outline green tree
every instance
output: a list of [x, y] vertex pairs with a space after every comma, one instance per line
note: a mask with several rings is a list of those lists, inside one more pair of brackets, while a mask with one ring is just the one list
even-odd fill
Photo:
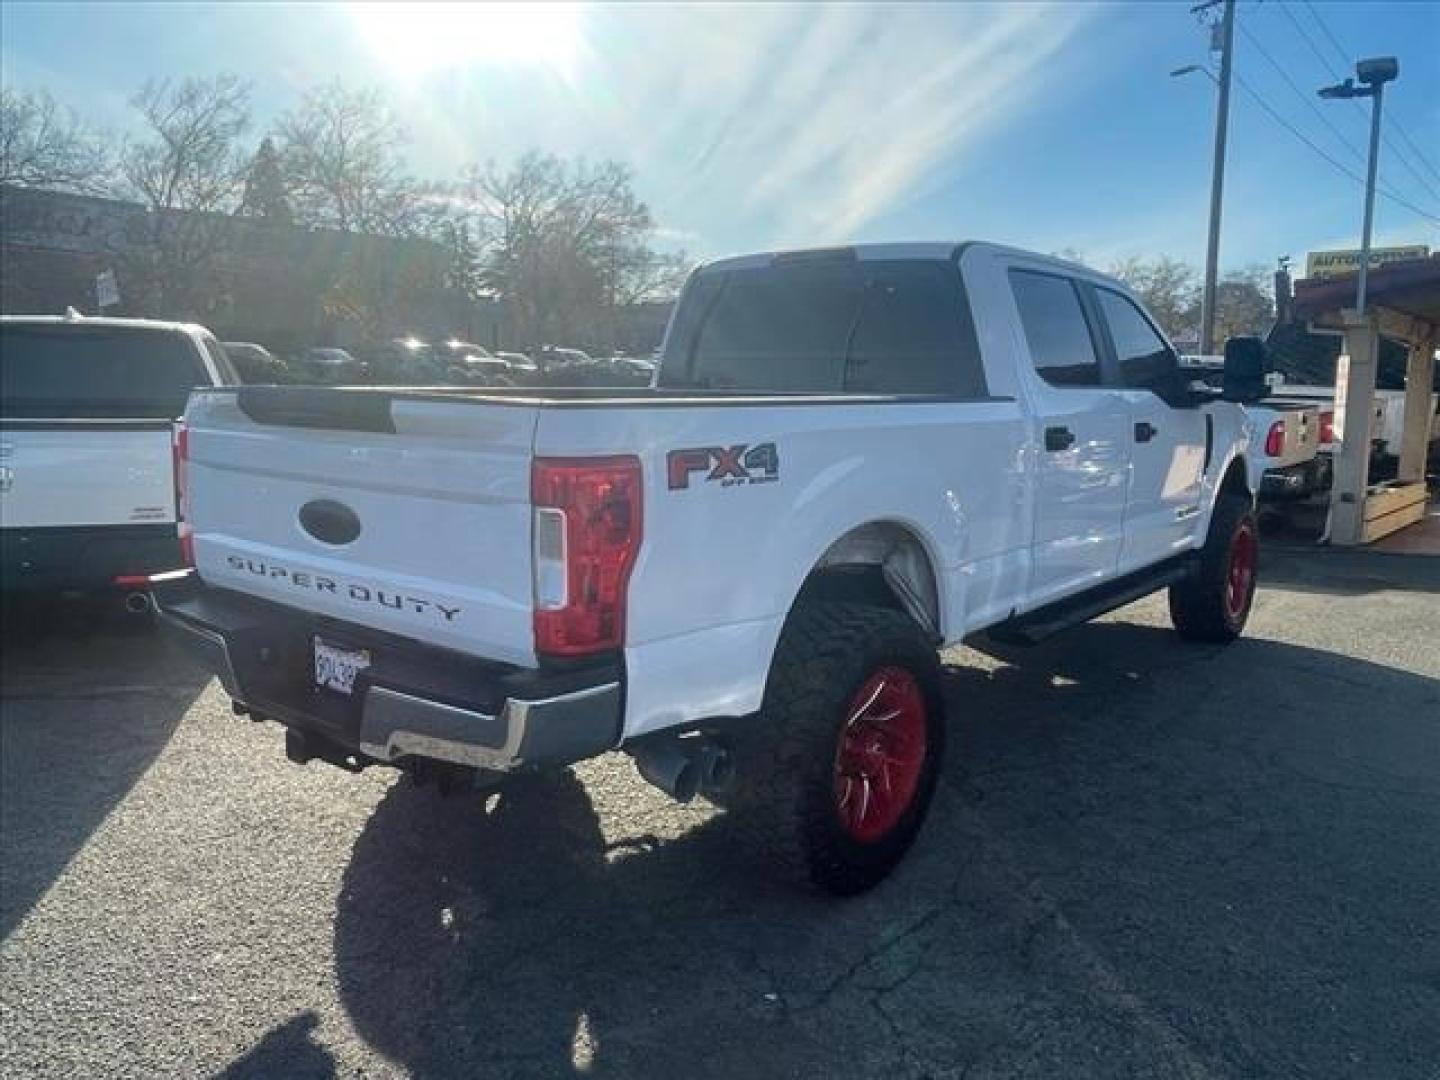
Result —
[[1263, 266], [1253, 266], [1226, 274], [1217, 286], [1215, 320], [1215, 341], [1221, 345], [1231, 337], [1245, 335], [1266, 336], [1275, 319], [1270, 275]]
[[250, 164], [246, 177], [239, 213], [277, 224], [287, 225], [292, 223], [293, 216], [280, 157], [270, 136], [266, 136], [261, 142]]
[[481, 250], [473, 235], [470, 221], [462, 218], [458, 220], [443, 220], [439, 226], [440, 241], [446, 249], [447, 257], [446, 286], [468, 299], [475, 299], [482, 295], [484, 288], [484, 275], [481, 260]]

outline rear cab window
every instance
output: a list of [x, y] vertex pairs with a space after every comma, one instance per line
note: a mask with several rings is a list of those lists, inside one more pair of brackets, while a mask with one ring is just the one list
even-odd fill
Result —
[[775, 261], [763, 266], [712, 269], [699, 272], [687, 288], [661, 364], [660, 386], [771, 392], [859, 393], [977, 397], [986, 395], [984, 375], [957, 266], [947, 261], [913, 259], [873, 260], [838, 256]]
[[147, 328], [97, 327], [63, 324], [0, 323], [0, 412], [10, 419], [174, 419], [182, 413], [191, 388], [211, 382], [196, 346], [185, 333]]
[[1101, 382], [1101, 366], [1098, 352], [1074, 280], [1055, 274], [1015, 269], [1009, 273], [1012, 291], [1035, 371], [1048, 383], [1057, 387], [1098, 387]]

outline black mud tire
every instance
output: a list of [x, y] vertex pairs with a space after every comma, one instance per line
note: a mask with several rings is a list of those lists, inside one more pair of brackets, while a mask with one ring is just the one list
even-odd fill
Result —
[[[943, 759], [945, 730], [941, 670], [935, 649], [911, 618], [889, 609], [857, 604], [817, 603], [798, 608], [786, 622], [770, 673], [761, 712], [737, 748], [735, 783], [728, 802], [732, 821], [743, 843], [784, 879], [836, 895], [853, 895], [869, 889], [887, 876], [910, 848], [926, 816]], [[842, 824], [835, 797], [837, 751], [852, 700], [874, 673], [885, 667], [902, 667], [918, 686], [924, 702], [925, 750], [915, 791], [897, 822], [878, 839], [863, 843], [853, 838]]]
[[[1213, 514], [1205, 545], [1200, 551], [1194, 573], [1169, 588], [1169, 605], [1172, 623], [1181, 637], [1189, 642], [1228, 643], [1237, 638], [1243, 630], [1252, 607], [1256, 584], [1256, 564], [1258, 553], [1258, 529], [1255, 512], [1249, 498], [1239, 495], [1228, 495], [1221, 498]], [[1239, 559], [1245, 559], [1248, 550], [1248, 587], [1237, 592], [1232, 589], [1232, 575]]]

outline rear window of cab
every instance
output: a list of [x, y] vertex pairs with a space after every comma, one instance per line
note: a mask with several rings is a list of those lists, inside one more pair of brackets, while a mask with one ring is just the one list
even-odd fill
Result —
[[868, 393], [973, 397], [985, 395], [985, 380], [958, 268], [946, 260], [873, 260], [835, 257], [774, 262], [766, 266], [702, 270], [687, 285], [661, 368], [661, 386], [765, 392]]
[[190, 389], [210, 382], [197, 348], [184, 333], [146, 328], [95, 327], [0, 323], [0, 414], [15, 419], [172, 419], [182, 414]]

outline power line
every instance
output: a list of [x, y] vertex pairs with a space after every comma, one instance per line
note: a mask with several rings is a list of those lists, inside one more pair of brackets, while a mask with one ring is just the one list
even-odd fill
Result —
[[[1343, 66], [1348, 65], [1349, 61], [1346, 51], [1336, 35], [1310, 0], [1301, 0], [1312, 19], [1328, 40]], [[1404, 126], [1394, 114], [1393, 107], [1389, 126], [1399, 134], [1410, 150], [1429, 172], [1440, 179], [1440, 172], [1413, 141]], [[1300, 24], [1288, 5], [1282, 2], [1279, 6], [1321, 62], [1337, 81], [1342, 81], [1342, 76], [1329, 62]], [[1392, 142], [1387, 131], [1382, 136], [1384, 143], [1396, 156], [1422, 183], [1429, 191], [1435, 191], [1429, 180], [1423, 177], [1410, 162], [1406, 155]], [[1358, 100], [1350, 99], [1359, 114], [1363, 117], [1365, 110]]]
[[1328, 39], [1334, 49], [1342, 64], [1348, 64], [1350, 60], [1343, 46], [1329, 26], [1321, 16], [1310, 0], [1302, 0], [1302, 1], [1316, 23]]
[[1352, 143], [1349, 138], [1314, 101], [1311, 96], [1300, 88], [1284, 68], [1269, 52], [1254, 34], [1242, 23], [1240, 27], [1247, 40], [1276, 71], [1302, 101], [1352, 154], [1363, 163], [1366, 155]]
[[[1290, 21], [1299, 35], [1322, 64], [1338, 82], [1343, 78], [1322, 51], [1311, 36], [1291, 10], [1290, 4], [1282, 3], [1277, 6]], [[1355, 106], [1363, 116], [1364, 111], [1358, 102], [1354, 102]]]
[[1440, 170], [1432, 163], [1412, 140], [1404, 127], [1397, 124], [1396, 129], [1399, 134], [1415, 157], [1433, 174], [1440, 180]]
[[[1258, 38], [1241, 23], [1240, 28], [1250, 43], [1275, 70], [1309, 109], [1360, 162], [1365, 162], [1367, 156], [1353, 144], [1324, 111], [1316, 103], [1313, 96], [1302, 90], [1284, 68], [1264, 46]], [[1440, 190], [1397, 153], [1397, 157], [1417, 179], [1428, 195], [1440, 198]]]
[[[1233, 78], [1271, 118], [1339, 171], [1361, 185], [1365, 185], [1364, 178], [1315, 143], [1274, 109], [1237, 71]], [[1378, 193], [1426, 220], [1440, 227], [1440, 216], [1423, 209], [1391, 191], [1377, 186]]]

